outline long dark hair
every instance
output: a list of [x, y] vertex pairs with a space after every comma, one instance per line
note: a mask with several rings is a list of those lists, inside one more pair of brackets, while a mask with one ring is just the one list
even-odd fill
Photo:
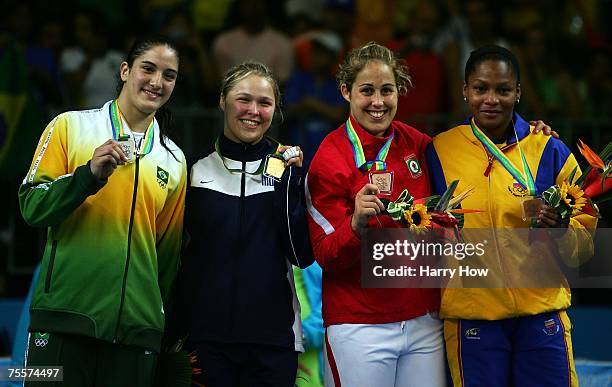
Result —
[[[139, 38], [133, 43], [125, 59], [128, 66], [131, 69], [135, 59], [139, 57], [152, 48], [159, 46], [165, 46], [176, 52], [177, 62], [180, 61], [179, 51], [175, 43], [170, 39], [161, 35], [153, 35]], [[163, 104], [155, 113], [155, 118], [159, 124], [160, 134], [160, 144], [178, 161], [171, 149], [167, 146], [166, 139], [170, 139], [169, 134], [173, 131], [175, 119], [172, 111]], [[124, 83], [119, 76], [117, 86], [117, 96], [121, 93]]]

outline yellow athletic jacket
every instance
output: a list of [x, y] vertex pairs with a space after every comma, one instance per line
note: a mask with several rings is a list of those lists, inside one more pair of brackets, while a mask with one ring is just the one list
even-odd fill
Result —
[[[559, 260], [554, 256], [561, 257], [565, 264], [575, 267], [593, 254], [591, 232], [596, 228], [597, 218], [583, 214], [571, 218], [568, 232], [556, 239], [551, 237], [543, 241], [532, 241], [513, 235], [508, 238], [509, 228], [527, 228], [528, 224], [523, 219], [521, 196], [525, 193], [509, 172], [495, 159], [489, 173], [485, 176], [489, 157], [483, 146], [473, 133], [468, 121], [435, 137], [427, 153], [435, 193], [442, 193], [451, 181], [460, 180], [456, 192], [461, 192], [470, 186], [474, 188], [473, 194], [462, 202], [462, 208], [483, 210], [485, 212], [465, 214], [465, 228], [480, 229], [492, 237], [486, 247], [486, 264], [492, 267], [497, 267], [504, 278], [492, 282], [505, 284], [488, 288], [467, 287], [463, 288], [449, 287], [443, 291], [440, 313], [443, 318], [475, 319], [494, 320], [569, 308], [571, 295], [566, 281], [553, 288], [541, 286], [525, 287], [526, 283], [537, 284], [538, 276], [546, 276], [557, 270]], [[560, 140], [541, 134], [532, 134], [528, 123], [515, 113], [514, 119], [517, 136], [511, 135], [501, 147], [515, 143], [518, 136], [520, 149], [524, 154], [534, 178], [538, 196], [552, 185], [563, 183], [578, 163], [570, 151]], [[504, 154], [518, 167], [522, 165], [518, 145], [511, 145], [504, 150]]]

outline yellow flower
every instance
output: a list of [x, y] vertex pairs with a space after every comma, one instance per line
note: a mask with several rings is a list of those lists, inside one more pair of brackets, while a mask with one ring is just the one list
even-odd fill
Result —
[[570, 185], [565, 181], [561, 185], [560, 192], [561, 198], [572, 210], [572, 214], [577, 215], [587, 202], [587, 200], [584, 196], [584, 192], [576, 185]]
[[415, 204], [408, 209], [404, 213], [404, 217], [408, 224], [408, 228], [414, 231], [419, 232], [424, 230], [431, 226], [431, 216], [427, 213], [427, 209], [425, 205], [421, 204]]

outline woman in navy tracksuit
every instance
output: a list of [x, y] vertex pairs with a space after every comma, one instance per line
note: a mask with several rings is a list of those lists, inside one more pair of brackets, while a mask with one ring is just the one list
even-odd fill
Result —
[[[313, 260], [308, 234], [303, 191], [302, 153], [298, 147], [281, 146], [265, 136], [279, 101], [278, 86], [271, 73], [264, 65], [257, 63], [244, 63], [230, 69], [223, 80], [219, 105], [224, 114], [224, 129], [213, 149], [190, 167], [185, 223], [190, 239], [179, 277], [176, 301], [176, 317], [188, 335], [186, 349], [198, 351], [198, 367], [203, 369], [198, 381], [208, 386], [294, 386], [297, 367], [297, 353], [303, 351], [299, 306], [293, 283], [292, 265], [306, 268]], [[279, 182], [264, 173], [267, 157], [273, 154], [284, 156], [286, 167]]]

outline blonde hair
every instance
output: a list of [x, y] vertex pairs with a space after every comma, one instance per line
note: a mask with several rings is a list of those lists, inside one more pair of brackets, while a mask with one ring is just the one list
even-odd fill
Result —
[[225, 73], [222, 81], [220, 90], [221, 96], [225, 99], [230, 90], [239, 82], [251, 75], [255, 75], [267, 80], [271, 84], [275, 99], [275, 108], [280, 108], [281, 102], [279, 85], [272, 71], [265, 65], [259, 62], [249, 61], [233, 66]]
[[396, 86], [400, 95], [405, 95], [412, 86], [411, 78], [405, 65], [403, 60], [398, 59], [390, 49], [375, 42], [369, 42], [362, 46], [354, 49], [347, 54], [344, 61], [340, 66], [336, 77], [339, 88], [344, 83], [350, 91], [359, 72], [370, 62], [375, 61], [379, 61], [389, 66], [392, 70], [395, 78]]

